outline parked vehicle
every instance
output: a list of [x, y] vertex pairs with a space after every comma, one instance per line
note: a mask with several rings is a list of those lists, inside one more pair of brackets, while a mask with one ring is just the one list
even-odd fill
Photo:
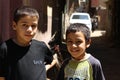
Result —
[[72, 13], [70, 17], [70, 24], [77, 23], [82, 23], [87, 25], [92, 32], [92, 26], [91, 19], [89, 13], [85, 13], [75, 12], [76, 13]]

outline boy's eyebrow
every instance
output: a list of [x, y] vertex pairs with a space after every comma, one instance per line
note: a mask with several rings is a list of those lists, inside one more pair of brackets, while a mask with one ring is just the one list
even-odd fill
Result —
[[28, 23], [25, 21], [21, 21], [21, 23]]
[[[29, 23], [26, 21], [21, 21], [21, 23]], [[37, 23], [32, 23], [35, 24]]]

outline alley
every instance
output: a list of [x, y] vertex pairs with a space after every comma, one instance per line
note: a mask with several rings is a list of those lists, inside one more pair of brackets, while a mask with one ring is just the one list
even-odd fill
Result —
[[91, 54], [100, 60], [102, 65], [106, 80], [120, 80], [120, 47], [117, 46], [112, 44], [108, 39], [107, 41], [105, 35], [104, 37], [105, 31], [101, 31], [97, 30], [94, 32], [93, 31], [91, 38], [92, 36], [92, 43], [90, 47], [88, 48], [87, 52], [91, 53]]

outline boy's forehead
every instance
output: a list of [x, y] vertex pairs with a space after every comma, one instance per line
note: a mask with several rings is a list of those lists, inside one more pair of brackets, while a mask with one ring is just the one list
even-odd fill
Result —
[[66, 40], [85, 40], [85, 37], [83, 33], [81, 32], [73, 32], [69, 33], [66, 37]]
[[32, 25], [33, 24], [38, 25], [38, 18], [36, 17], [24, 16], [26, 17], [21, 17], [17, 23], [20, 24], [25, 24]]
[[23, 21], [29, 21], [27, 20], [34, 21], [38, 21], [38, 18], [35, 16], [23, 16], [25, 17], [21, 17], [20, 20]]
[[84, 36], [83, 32], [79, 31], [75, 31], [77, 32], [71, 32], [66, 36], [70, 36], [73, 35], [75, 37], [81, 36], [84, 37]]
[[32, 16], [34, 15], [30, 16], [32, 15], [28, 15], [20, 17], [24, 19], [26, 18], [27, 19], [31, 18], [35, 19], [39, 19], [38, 18], [37, 16]]
[[67, 34], [79, 34], [77, 33], [85, 34], [81, 31], [72, 31]]

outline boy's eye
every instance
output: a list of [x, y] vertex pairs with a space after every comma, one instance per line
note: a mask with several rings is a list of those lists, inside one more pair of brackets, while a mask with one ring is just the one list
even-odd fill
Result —
[[77, 41], [75, 42], [71, 41], [67, 41], [68, 46], [69, 45], [71, 45], [76, 44], [74, 45], [79, 45], [83, 42], [81, 41]]
[[82, 43], [82, 41], [77, 41], [76, 44], [78, 45]]
[[37, 27], [37, 25], [32, 25], [22, 24], [23, 29], [24, 28], [28, 28], [30, 25], [32, 28], [33, 29]]
[[73, 42], [71, 41], [67, 41], [68, 44], [71, 44]]
[[24, 24], [22, 24], [23, 29], [24, 28], [26, 28], [30, 25]]
[[67, 43], [67, 45], [72, 45], [73, 43], [73, 42], [69, 40], [65, 43]]
[[36, 28], [38, 26], [36, 25], [31, 25], [32, 28]]
[[22, 26], [28, 26], [26, 24], [22, 24]]

